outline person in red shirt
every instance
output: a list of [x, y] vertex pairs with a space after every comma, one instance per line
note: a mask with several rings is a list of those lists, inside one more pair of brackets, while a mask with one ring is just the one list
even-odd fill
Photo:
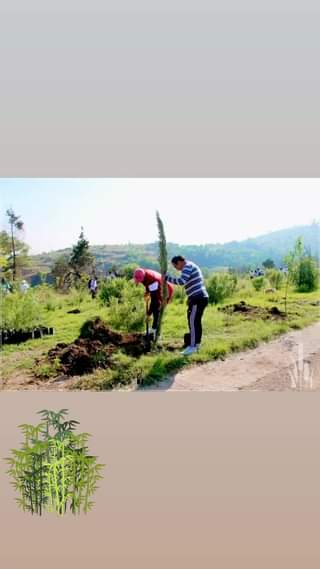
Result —
[[[151, 297], [151, 300], [148, 311], [148, 316], [153, 316], [152, 330], [149, 333], [155, 336], [159, 323], [159, 318], [162, 301], [162, 277], [160, 273], [149, 269], [137, 268], [134, 273], [134, 280], [136, 284], [144, 284], [146, 291], [145, 298]], [[167, 283], [168, 293], [167, 304], [171, 301], [175, 289], [171, 283]]]

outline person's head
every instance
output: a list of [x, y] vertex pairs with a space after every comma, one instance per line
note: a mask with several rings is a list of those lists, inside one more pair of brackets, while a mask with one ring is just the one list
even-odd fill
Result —
[[143, 283], [143, 282], [145, 278], [145, 270], [141, 268], [137, 268], [134, 272], [133, 279], [134, 277], [134, 281], [136, 284]]
[[174, 256], [171, 261], [172, 264], [176, 270], [180, 271], [184, 268], [186, 261], [185, 257], [184, 257], [180, 255], [176, 255], [178, 256]]

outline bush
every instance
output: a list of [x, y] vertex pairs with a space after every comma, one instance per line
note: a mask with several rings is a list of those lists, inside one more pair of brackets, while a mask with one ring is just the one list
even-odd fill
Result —
[[308, 256], [301, 259], [296, 269], [293, 274], [293, 281], [296, 287], [299, 292], [312, 292], [318, 288], [319, 280], [319, 274], [317, 265], [315, 261], [312, 257]]
[[34, 290], [30, 290], [25, 293], [16, 292], [6, 295], [1, 294], [1, 310], [2, 312], [0, 325], [2, 329], [31, 330], [36, 327], [41, 323], [42, 315], [42, 308], [41, 304], [37, 299]]
[[265, 282], [265, 280], [263, 276], [261, 276], [254, 278], [252, 281], [252, 283], [254, 287], [257, 292], [261, 290], [264, 286]]
[[109, 303], [109, 318], [108, 320], [111, 326], [117, 330], [129, 332], [135, 332], [143, 330], [145, 322], [145, 305], [143, 297], [143, 287], [138, 287], [133, 283], [126, 281], [122, 291], [121, 298], [116, 297], [112, 297]]
[[228, 273], [216, 273], [209, 278], [207, 282], [207, 288], [209, 296], [209, 302], [213, 304], [217, 304], [223, 301], [234, 293], [236, 286], [237, 281], [236, 276]]
[[111, 299], [117, 299], [121, 300], [125, 292], [127, 285], [136, 286], [132, 283], [128, 283], [127, 279], [123, 277], [120, 278], [108, 279], [103, 282], [100, 292], [99, 297], [103, 305], [110, 306]]
[[181, 304], [185, 303], [187, 298], [186, 293], [184, 287], [177, 286], [174, 290], [173, 300], [178, 303]]
[[252, 280], [248, 278], [240, 278], [237, 283], [236, 290], [236, 292], [242, 294], [240, 295], [246, 298], [253, 296], [254, 292], [254, 289], [252, 284]]
[[36, 297], [39, 302], [43, 306], [45, 310], [50, 311], [54, 311], [58, 308], [61, 308], [62, 303], [57, 301], [57, 296], [54, 291], [52, 286], [50, 286], [47, 284], [43, 284], [38, 286], [34, 289]]
[[75, 307], [80, 308], [80, 305], [85, 301], [88, 296], [88, 290], [87, 285], [83, 285], [80, 287], [75, 287], [71, 288], [68, 294], [67, 301], [67, 305]]
[[133, 278], [134, 272], [138, 267], [138, 265], [134, 263], [132, 263], [124, 266], [121, 271], [122, 275], [128, 280], [134, 279]]
[[276, 269], [268, 269], [266, 272], [266, 276], [272, 288], [274, 288], [278, 290], [280, 289], [283, 281], [283, 273], [280, 271]]

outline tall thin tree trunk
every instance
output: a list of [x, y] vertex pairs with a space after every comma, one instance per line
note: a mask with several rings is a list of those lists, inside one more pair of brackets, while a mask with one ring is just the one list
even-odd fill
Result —
[[13, 224], [11, 224], [11, 236], [12, 246], [13, 264], [13, 281], [15, 281], [16, 277], [16, 257], [15, 244], [14, 237]]
[[168, 288], [165, 279], [166, 274], [168, 269], [167, 248], [166, 239], [163, 222], [162, 221], [159, 213], [157, 210], [156, 214], [158, 230], [159, 238], [159, 259], [160, 269], [162, 277], [162, 303], [160, 311], [158, 327], [157, 329], [155, 342], [157, 343], [160, 335], [162, 326], [163, 318], [164, 313], [167, 302], [168, 294]]

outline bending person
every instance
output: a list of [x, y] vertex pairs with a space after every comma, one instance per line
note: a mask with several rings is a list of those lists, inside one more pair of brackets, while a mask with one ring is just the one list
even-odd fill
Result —
[[[158, 328], [159, 322], [160, 311], [163, 299], [162, 294], [162, 277], [160, 273], [149, 269], [137, 268], [134, 273], [134, 281], [138, 284], [143, 284], [146, 291], [145, 298], [150, 298], [151, 300], [148, 311], [148, 315], [153, 317], [152, 329], [149, 332], [155, 337]], [[173, 297], [174, 288], [172, 284], [168, 284], [168, 295], [167, 302], [169, 303]]]

